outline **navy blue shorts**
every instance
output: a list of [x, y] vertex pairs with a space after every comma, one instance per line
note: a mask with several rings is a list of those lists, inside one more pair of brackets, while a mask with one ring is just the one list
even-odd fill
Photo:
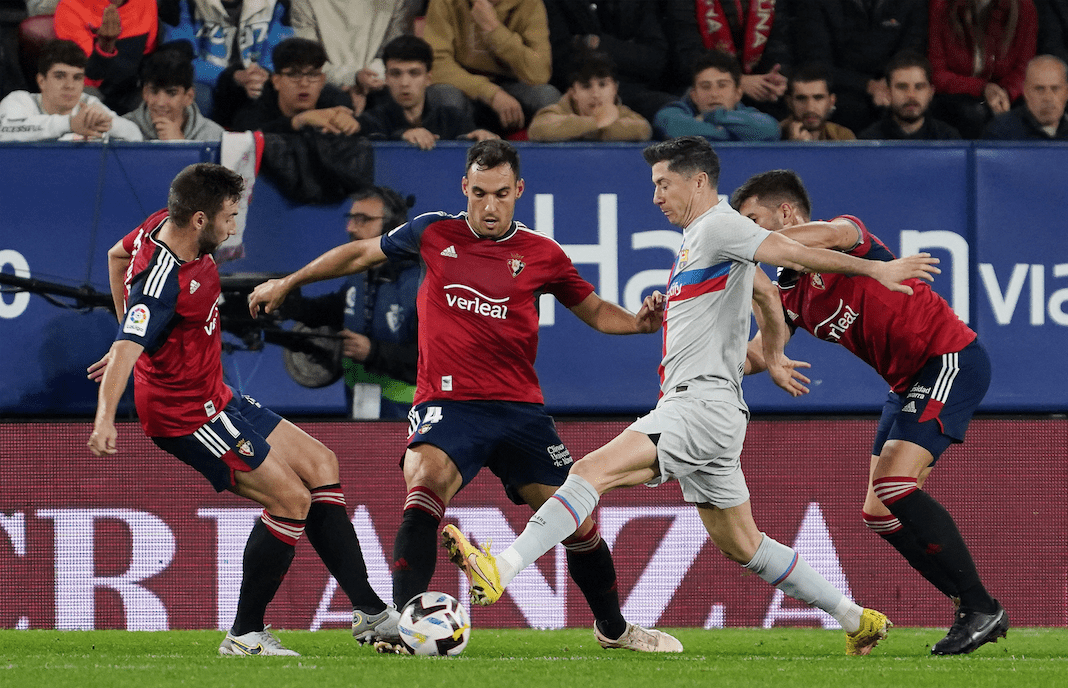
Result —
[[989, 356], [977, 339], [960, 351], [931, 357], [913, 380], [908, 391], [903, 396], [891, 391], [883, 408], [872, 451], [878, 457], [886, 440], [904, 440], [926, 448], [936, 460], [951, 444], [963, 442], [968, 425], [989, 387], [991, 374]]
[[518, 493], [518, 488], [530, 484], [560, 486], [567, 478], [573, 459], [557, 433], [554, 421], [541, 404], [491, 401], [432, 401], [414, 405], [409, 414], [410, 428], [408, 446], [426, 443], [438, 447], [447, 454], [457, 467], [463, 478], [461, 489], [471, 481], [483, 467], [488, 467], [501, 481], [509, 498], [516, 504], [524, 504]]
[[250, 472], [262, 463], [271, 449], [266, 439], [281, 421], [281, 417], [249, 397], [235, 395], [222, 412], [190, 435], [175, 437], [152, 437], [153, 442], [159, 447], [192, 467], [205, 476], [217, 492], [232, 489], [235, 484], [235, 471]]

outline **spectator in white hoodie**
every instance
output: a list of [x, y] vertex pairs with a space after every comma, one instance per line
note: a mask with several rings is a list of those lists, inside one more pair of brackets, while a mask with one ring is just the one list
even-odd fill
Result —
[[20, 141], [69, 140], [99, 139], [106, 136], [129, 141], [142, 141], [143, 137], [137, 125], [120, 117], [95, 97], [84, 93], [86, 55], [76, 43], [66, 40], [53, 40], [44, 47], [39, 58], [37, 80], [41, 93], [34, 94], [24, 91], [14, 91], [0, 102], [0, 142]]

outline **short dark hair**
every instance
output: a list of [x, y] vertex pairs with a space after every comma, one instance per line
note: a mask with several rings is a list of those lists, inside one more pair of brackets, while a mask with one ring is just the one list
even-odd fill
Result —
[[709, 50], [699, 55], [694, 62], [691, 75], [691, 83], [696, 82], [697, 75], [710, 68], [714, 68], [720, 71], [730, 74], [736, 86], [740, 84], [742, 70], [739, 62], [734, 55], [720, 50]]
[[799, 175], [791, 170], [780, 169], [760, 173], [751, 177], [732, 194], [731, 203], [736, 210], [749, 199], [755, 197], [761, 205], [768, 207], [777, 207], [782, 203], [787, 202], [803, 212], [806, 218], [811, 218], [811, 200]]
[[414, 204], [416, 199], [411, 195], [403, 197], [396, 191], [388, 187], [382, 186], [369, 186], [360, 189], [349, 196], [352, 203], [373, 198], [377, 198], [382, 202], [384, 215], [383, 220], [383, 230], [387, 232], [399, 226], [407, 221], [408, 211]]
[[917, 67], [924, 70], [928, 82], [932, 82], [933, 78], [932, 67], [928, 59], [921, 53], [913, 49], [905, 49], [894, 55], [887, 64], [885, 71], [885, 80], [889, 83], [893, 72], [902, 69]]
[[74, 41], [57, 39], [48, 42], [43, 47], [39, 56], [37, 69], [40, 75], [46, 76], [51, 68], [57, 64], [66, 64], [81, 69], [86, 68], [88, 57]]
[[667, 162], [669, 171], [691, 178], [696, 172], [705, 172], [708, 176], [711, 185], [715, 187], [718, 183], [720, 171], [720, 163], [718, 157], [708, 140], [701, 136], [685, 136], [653, 144], [643, 150], [643, 156], [650, 167], [659, 162]]
[[506, 163], [511, 167], [516, 179], [520, 179], [520, 164], [518, 151], [508, 142], [502, 139], [488, 139], [475, 144], [467, 151], [465, 173], [475, 164], [482, 169], [492, 169]]
[[170, 186], [167, 206], [170, 219], [180, 227], [188, 225], [196, 212], [203, 212], [212, 219], [223, 207], [227, 201], [240, 199], [244, 188], [244, 181], [241, 175], [221, 165], [210, 163], [196, 163], [185, 168], [175, 177]]
[[616, 65], [610, 55], [601, 51], [582, 50], [576, 53], [570, 65], [567, 80], [567, 84], [589, 84], [593, 79], [608, 78], [616, 79]]
[[327, 55], [324, 47], [318, 41], [296, 37], [290, 37], [277, 44], [272, 52], [272, 57], [275, 73], [280, 73], [283, 69], [294, 68], [321, 68], [327, 61]]
[[795, 83], [810, 83], [820, 81], [825, 82], [829, 94], [833, 92], [834, 86], [830, 70], [824, 63], [816, 62], [810, 62], [802, 65], [795, 70], [788, 79], [787, 94], [793, 95]]
[[163, 44], [153, 52], [143, 58], [139, 70], [139, 78], [142, 86], [153, 86], [159, 88], [180, 87], [187, 90], [193, 87], [194, 80], [193, 51], [191, 44], [183, 39]]
[[410, 35], [403, 35], [395, 38], [385, 45], [382, 50], [382, 59], [384, 64], [391, 60], [411, 62], [422, 62], [426, 67], [427, 71], [431, 71], [433, 63], [433, 51], [431, 47], [424, 39]]

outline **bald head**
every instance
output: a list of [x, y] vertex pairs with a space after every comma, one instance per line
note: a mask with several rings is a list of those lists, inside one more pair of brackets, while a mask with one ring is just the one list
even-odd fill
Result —
[[1026, 72], [1023, 93], [1026, 107], [1043, 127], [1056, 126], [1063, 115], [1068, 101], [1068, 66], [1060, 59], [1051, 55], [1040, 55], [1030, 60]]

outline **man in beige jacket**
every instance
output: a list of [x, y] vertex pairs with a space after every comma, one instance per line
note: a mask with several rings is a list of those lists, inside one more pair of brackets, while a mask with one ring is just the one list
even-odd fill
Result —
[[542, 109], [533, 118], [528, 129], [529, 139], [533, 141], [645, 141], [650, 139], [652, 131], [650, 123], [643, 117], [620, 102], [614, 64], [608, 53], [589, 51], [579, 55], [569, 72], [570, 87], [558, 103]]
[[424, 37], [434, 50], [434, 70], [436, 82], [456, 86], [475, 104], [476, 123], [503, 134], [522, 129], [537, 111], [558, 101], [562, 94], [548, 83], [551, 72], [551, 57], [547, 19], [542, 0], [429, 0]]

